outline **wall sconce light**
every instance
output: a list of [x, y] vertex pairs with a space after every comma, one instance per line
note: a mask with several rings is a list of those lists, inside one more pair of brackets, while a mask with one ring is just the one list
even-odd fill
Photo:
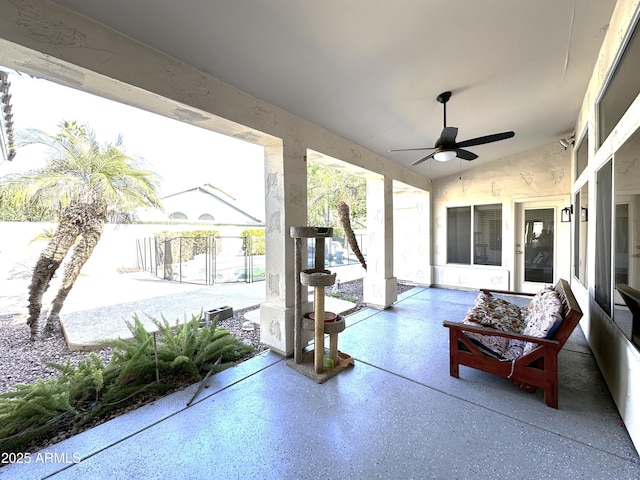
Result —
[[588, 220], [588, 211], [587, 207], [581, 207], [580, 210], [580, 221], [583, 222], [587, 222]]
[[566, 207], [561, 210], [561, 222], [565, 223], [570, 222], [571, 222], [571, 216], [573, 213], [573, 205], [569, 205], [571, 206]]

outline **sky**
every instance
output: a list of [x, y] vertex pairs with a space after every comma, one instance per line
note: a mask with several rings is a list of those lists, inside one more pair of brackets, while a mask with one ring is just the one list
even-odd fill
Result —
[[[114, 143], [120, 133], [123, 138], [124, 150], [128, 155], [143, 159], [160, 178], [160, 194], [164, 196], [207, 183], [214, 185], [235, 198], [238, 206], [257, 218], [264, 220], [264, 155], [262, 147], [243, 141], [80, 91], [1, 67], [9, 76], [14, 129], [18, 138], [21, 130], [35, 128], [52, 135], [57, 134], [61, 120], [75, 120], [82, 124], [87, 123], [95, 133], [99, 143]], [[0, 162], [0, 176], [45, 165], [46, 153], [34, 146], [19, 148], [13, 161]]]

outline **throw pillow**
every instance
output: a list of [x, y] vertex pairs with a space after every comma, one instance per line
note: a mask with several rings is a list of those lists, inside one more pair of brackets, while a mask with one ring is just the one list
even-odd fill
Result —
[[[526, 318], [526, 326], [523, 332], [526, 335], [542, 338], [551, 338], [562, 322], [562, 303], [558, 293], [551, 289], [546, 289], [538, 293], [532, 300], [528, 308], [528, 314]], [[527, 354], [538, 345], [532, 342], [528, 342], [524, 345], [523, 354]]]

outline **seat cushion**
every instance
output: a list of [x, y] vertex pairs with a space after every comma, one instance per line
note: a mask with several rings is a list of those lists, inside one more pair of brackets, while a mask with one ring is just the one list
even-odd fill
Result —
[[473, 307], [468, 310], [465, 320], [477, 323], [489, 327], [498, 329], [506, 332], [519, 333], [523, 331], [526, 326], [521, 310], [519, 306], [485, 292], [480, 292], [477, 297]]
[[[487, 292], [480, 292], [477, 297], [473, 307], [468, 310], [467, 315], [462, 323], [470, 325], [477, 324], [487, 327], [511, 333], [520, 333], [526, 328], [520, 307], [505, 300], [494, 296]], [[466, 335], [490, 354], [499, 358], [513, 358], [513, 354], [510, 352], [509, 347], [510, 342], [508, 338], [466, 332]]]
[[[496, 358], [504, 358], [506, 352], [509, 344], [509, 339], [504, 337], [478, 334], [473, 332], [464, 332], [466, 336], [470, 338], [474, 343], [487, 353]], [[461, 322], [467, 325], [478, 325], [478, 323], [471, 320], [466, 319]]]

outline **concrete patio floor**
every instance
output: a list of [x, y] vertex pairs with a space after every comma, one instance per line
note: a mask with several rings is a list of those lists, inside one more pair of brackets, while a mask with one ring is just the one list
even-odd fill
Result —
[[448, 331], [440, 325], [443, 320], [461, 320], [475, 297], [475, 292], [416, 288], [404, 293], [393, 307], [384, 311], [366, 309], [347, 317], [347, 328], [340, 336], [339, 349], [355, 357], [356, 366], [319, 385], [287, 366], [283, 357], [267, 352], [213, 377], [189, 408], [185, 406], [198, 387], [194, 385], [71, 438], [31, 456], [31, 464], [0, 467], [0, 479], [220, 479], [242, 478], [285, 479], [384, 478], [491, 479], [502, 478], [640, 479], [640, 460], [614, 405], [581, 331], [577, 328], [560, 355], [560, 409], [546, 408], [540, 391], [530, 395], [505, 380], [461, 366], [460, 380], [448, 376]]

